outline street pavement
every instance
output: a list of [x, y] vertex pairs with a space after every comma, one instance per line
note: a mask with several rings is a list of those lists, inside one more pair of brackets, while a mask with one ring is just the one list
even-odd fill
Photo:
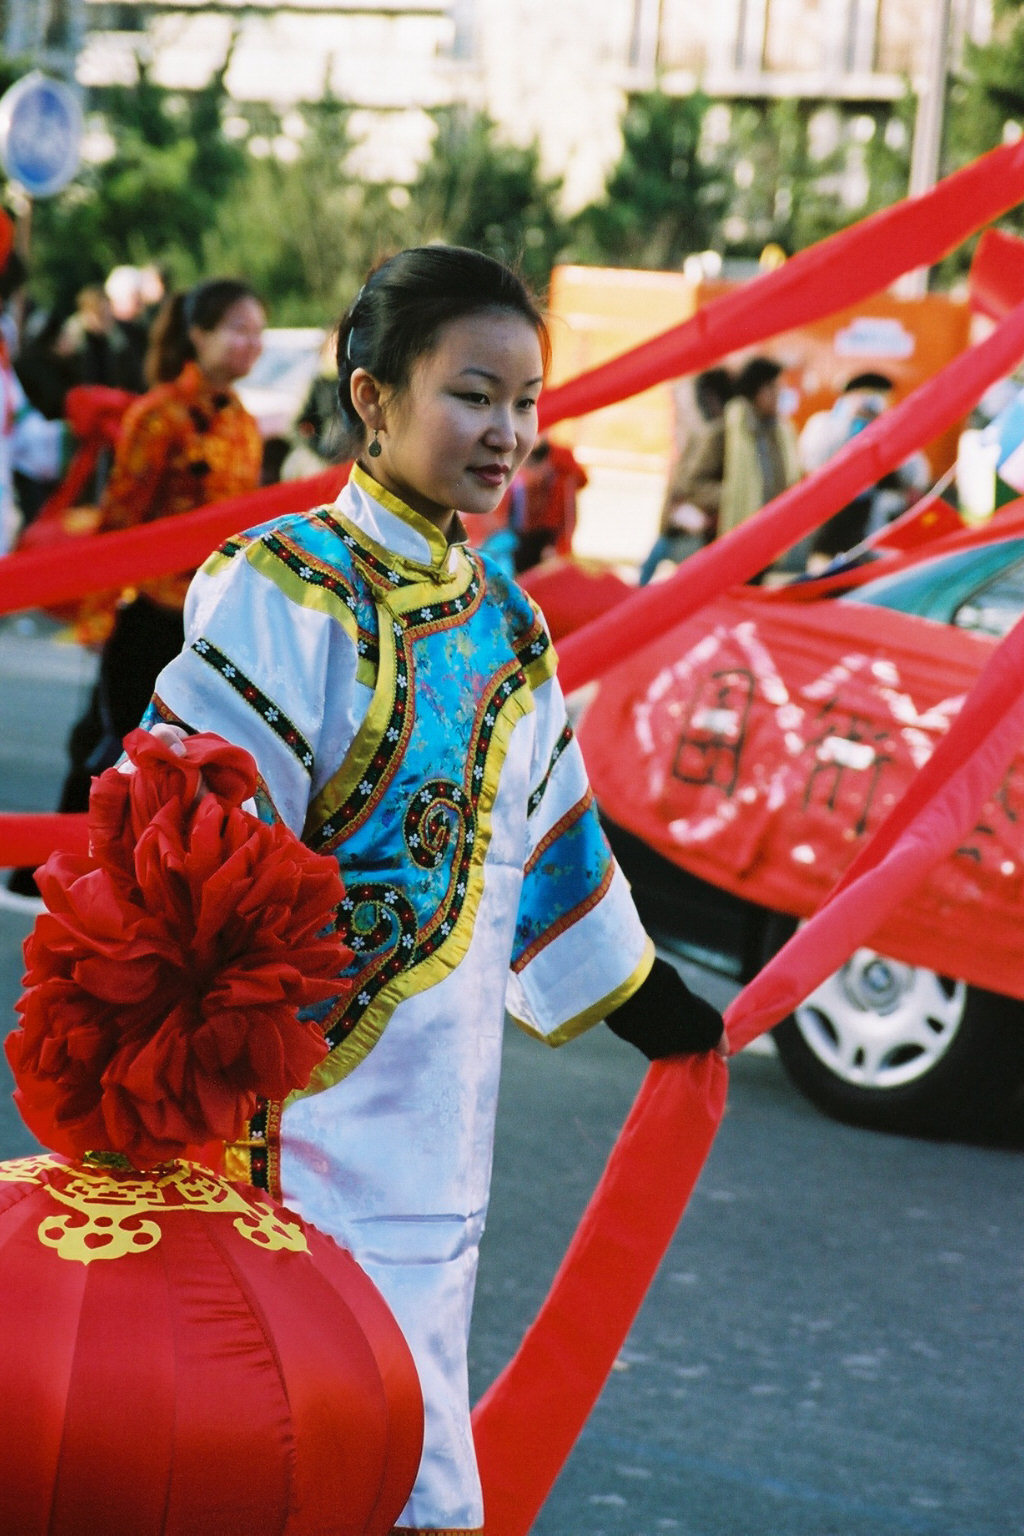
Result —
[[[729, 1108], [702, 1180], [606, 1389], [533, 1531], [541, 1536], [1024, 1536], [1024, 1468], [1020, 1459], [1024, 1304], [1022, 1149], [919, 1141], [868, 1133], [827, 1121], [795, 1093], [769, 1049], [732, 1062]], [[478, 1395], [507, 1361], [543, 1296], [643, 1076], [643, 1059], [600, 1027], [556, 1053], [508, 1029], [491, 1214], [483, 1251], [471, 1356], [472, 1391]], [[60, 783], [66, 729], [88, 694], [94, 662], [39, 623], [33, 635], [0, 618], [0, 809], [51, 809]], [[33, 915], [0, 899], [0, 1011], [11, 1024], [21, 969], [19, 950]], [[12, 1109], [7, 1076], [0, 1084], [0, 1156], [18, 1155], [35, 1146]], [[723, 1004], [731, 992], [723, 980], [687, 969], [688, 980]]]

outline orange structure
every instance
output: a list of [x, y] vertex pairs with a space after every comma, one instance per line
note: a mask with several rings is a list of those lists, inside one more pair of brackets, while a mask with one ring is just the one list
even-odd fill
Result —
[[[790, 390], [795, 424], [799, 427], [812, 412], [829, 407], [850, 377], [869, 370], [883, 372], [894, 380], [894, 404], [931, 376], [968, 344], [971, 318], [968, 303], [943, 295], [904, 299], [889, 291], [720, 360], [735, 365], [756, 351], [777, 357], [785, 366], [782, 385]], [[686, 274], [561, 265], [553, 271], [549, 303], [552, 316], [553, 357], [551, 383], [557, 385], [684, 321], [731, 286], [723, 282], [694, 282]], [[671, 385], [665, 384], [553, 428], [552, 436], [570, 446], [588, 470], [608, 469], [663, 475], [674, 450], [675, 418]], [[954, 462], [959, 428], [953, 427], [925, 449], [936, 477]]]

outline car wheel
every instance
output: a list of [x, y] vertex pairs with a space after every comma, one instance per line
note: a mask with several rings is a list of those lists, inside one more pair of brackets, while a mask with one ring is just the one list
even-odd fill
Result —
[[[860, 949], [773, 1031], [781, 1062], [794, 1083], [825, 1113], [852, 1123], [899, 1132], [945, 1136], [998, 1133], [1024, 1081], [1024, 1007], [1016, 1001], [889, 958], [869, 949]], [[793, 926], [780, 922], [773, 926], [772, 949], [779, 947]]]

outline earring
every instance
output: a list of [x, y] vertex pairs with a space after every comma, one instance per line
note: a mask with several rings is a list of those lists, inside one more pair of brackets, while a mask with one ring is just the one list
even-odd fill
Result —
[[380, 442], [378, 441], [379, 429], [374, 428], [374, 434], [373, 439], [368, 446], [367, 453], [372, 458], [376, 458], [380, 456], [382, 452], [382, 448]]

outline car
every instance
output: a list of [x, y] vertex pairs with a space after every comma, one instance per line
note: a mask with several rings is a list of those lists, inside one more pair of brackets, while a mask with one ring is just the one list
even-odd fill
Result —
[[[772, 590], [754, 586], [732, 589], [601, 677], [577, 722], [580, 741], [608, 834], [656, 940], [743, 982], [810, 916], [934, 749], [999, 639], [1024, 611], [1024, 503], [1017, 503], [975, 538], [939, 538], [882, 575], [837, 594], [827, 580]], [[789, 1076], [822, 1110], [850, 1122], [893, 1131], [937, 1135], [990, 1134], [1024, 1094], [1024, 742], [970, 836], [834, 975], [773, 1032]]]

